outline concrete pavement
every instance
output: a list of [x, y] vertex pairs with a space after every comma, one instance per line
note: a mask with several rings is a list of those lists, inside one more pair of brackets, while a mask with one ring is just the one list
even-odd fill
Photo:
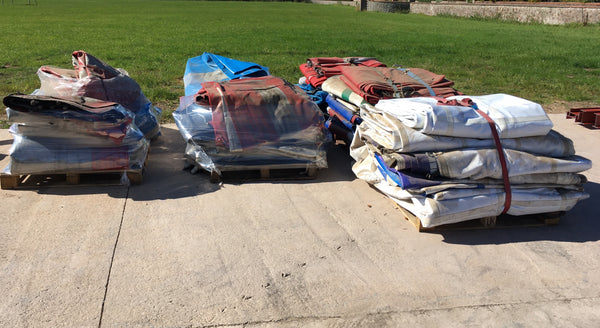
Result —
[[[591, 180], [585, 187], [592, 197], [565, 214], [558, 226], [420, 233], [402, 216], [389, 199], [356, 178], [350, 170], [349, 157], [340, 147], [329, 152], [330, 168], [319, 172], [316, 180], [215, 185], [206, 174], [191, 175], [181, 169], [184, 142], [174, 124], [163, 125], [163, 136], [154, 142], [142, 185], [101, 187], [45, 187], [38, 190], [1, 190], [2, 210], [0, 217], [0, 327], [453, 327], [595, 327], [600, 320], [600, 227], [596, 202], [600, 195], [600, 169], [596, 166], [584, 174]], [[578, 154], [600, 164], [600, 130], [590, 130], [564, 118], [564, 114], [552, 114], [555, 129], [574, 140]], [[7, 130], [0, 130], [0, 167], [5, 168], [12, 139]]]

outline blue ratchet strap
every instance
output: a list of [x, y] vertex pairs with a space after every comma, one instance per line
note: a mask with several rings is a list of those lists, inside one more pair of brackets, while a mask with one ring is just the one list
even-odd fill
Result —
[[419, 77], [408, 69], [399, 68], [397, 69], [405, 73], [412, 78], [426, 87], [429, 92], [431, 96], [435, 97], [436, 95], [433, 89]]

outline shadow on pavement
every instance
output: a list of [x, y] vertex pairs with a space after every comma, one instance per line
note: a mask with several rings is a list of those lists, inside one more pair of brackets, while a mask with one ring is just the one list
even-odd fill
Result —
[[[138, 185], [131, 185], [128, 191], [125, 185], [101, 186], [81, 186], [47, 187], [38, 188], [40, 194], [76, 195], [85, 194], [106, 194], [117, 199], [127, 197], [136, 201], [143, 201], [173, 199], [191, 197], [220, 190], [220, 184], [210, 182], [210, 173], [202, 171], [192, 175], [189, 170], [184, 170], [184, 162], [185, 142], [176, 128], [163, 127], [161, 129], [162, 136], [152, 141], [142, 183]], [[319, 170], [315, 179], [297, 180], [290, 179], [272, 180], [251, 180], [242, 182], [225, 180], [223, 184], [258, 183], [271, 183], [278, 184], [287, 183], [302, 184], [341, 181], [350, 181], [357, 179], [351, 169], [351, 159], [346, 145], [333, 145], [328, 152], [328, 168]]]
[[317, 177], [316, 181], [319, 182], [352, 181], [358, 179], [352, 170], [352, 165], [354, 161], [350, 155], [349, 152], [348, 146], [342, 144], [338, 144], [332, 146], [329, 150], [327, 156], [328, 164], [328, 168], [319, 172], [320, 173]]
[[541, 241], [545, 240], [550, 241], [577, 242], [591, 242], [600, 240], [600, 223], [597, 200], [600, 199], [600, 184], [589, 182], [584, 185], [584, 190], [590, 194], [590, 198], [577, 203], [574, 208], [567, 212], [562, 216], [558, 225], [537, 227], [518, 227], [477, 230], [437, 232], [442, 234], [446, 243], [455, 244], [474, 245], [501, 244], [522, 242]]

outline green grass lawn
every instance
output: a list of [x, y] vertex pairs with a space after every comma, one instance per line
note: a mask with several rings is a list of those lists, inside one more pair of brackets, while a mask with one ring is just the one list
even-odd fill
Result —
[[455, 87], [467, 94], [509, 93], [547, 105], [561, 101], [582, 101], [600, 104], [600, 26], [550, 26], [497, 21], [355, 11], [352, 7], [319, 5], [306, 3], [126, 0], [37, 0], [37, 5], [24, 5], [22, 0], [0, 6], [0, 97], [15, 92], [30, 93], [40, 85], [35, 71], [44, 64], [70, 68], [70, 54], [75, 50], [84, 50], [113, 66], [125, 69], [141, 86], [146, 96], [165, 110], [165, 120], [169, 120], [170, 112], [175, 109], [183, 92], [182, 78], [187, 60], [206, 51], [240, 60], [255, 62], [270, 68], [271, 73], [295, 83], [301, 75], [298, 67], [307, 57], [324, 56], [372, 56], [389, 65], [424, 68], [445, 75], [456, 83]]

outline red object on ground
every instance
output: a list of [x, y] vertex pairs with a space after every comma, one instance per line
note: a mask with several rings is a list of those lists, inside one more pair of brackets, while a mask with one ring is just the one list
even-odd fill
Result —
[[590, 108], [574, 108], [570, 109], [566, 116], [567, 119], [575, 119], [575, 121], [584, 124], [592, 124], [592, 127], [599, 128], [600, 126], [600, 119], [599, 121], [600, 113], [600, 107], [594, 107]]

